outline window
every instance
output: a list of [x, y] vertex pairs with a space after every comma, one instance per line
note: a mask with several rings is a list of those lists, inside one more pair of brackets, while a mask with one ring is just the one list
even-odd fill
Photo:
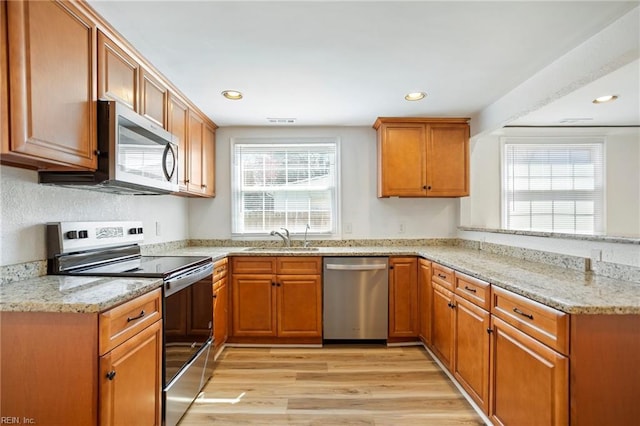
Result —
[[247, 139], [235, 140], [232, 145], [233, 165], [232, 193], [232, 234], [239, 236], [246, 236], [267, 234], [272, 230], [278, 230], [283, 227], [294, 233], [304, 233], [307, 225], [310, 227], [309, 234], [335, 234], [337, 227], [337, 144], [337, 138], [326, 139], [266, 140]]
[[502, 185], [503, 225], [505, 229], [578, 234], [604, 234], [604, 172], [603, 141], [595, 139], [544, 141], [521, 138], [507, 138], [503, 147]]

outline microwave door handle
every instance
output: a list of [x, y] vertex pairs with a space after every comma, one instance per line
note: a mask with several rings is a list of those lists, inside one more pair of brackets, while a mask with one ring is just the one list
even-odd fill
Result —
[[[162, 159], [162, 163], [163, 171], [167, 181], [171, 181], [176, 169], [177, 162], [175, 153], [170, 143], [166, 143]], [[170, 152], [172, 160], [172, 167], [170, 173], [167, 169], [167, 158]]]

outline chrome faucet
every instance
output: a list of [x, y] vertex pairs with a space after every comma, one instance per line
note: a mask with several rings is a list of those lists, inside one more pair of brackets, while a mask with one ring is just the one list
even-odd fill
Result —
[[272, 230], [270, 234], [271, 236], [275, 236], [276, 235], [283, 239], [283, 240], [285, 247], [289, 247], [291, 246], [290, 235], [289, 230], [285, 228], [280, 228], [285, 231], [285, 234], [281, 233], [282, 232], [274, 231]]
[[310, 246], [310, 242], [308, 241], [307, 240], [307, 233], [309, 229], [310, 231], [310, 226], [311, 225], [307, 224], [305, 229], [304, 240], [303, 247], [307, 248], [308, 247]]

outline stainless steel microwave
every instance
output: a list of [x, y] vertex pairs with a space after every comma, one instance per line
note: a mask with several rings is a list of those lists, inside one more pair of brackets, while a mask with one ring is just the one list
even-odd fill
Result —
[[175, 142], [177, 138], [151, 121], [118, 102], [100, 100], [97, 106], [97, 121], [98, 167], [96, 171], [62, 171], [58, 172], [48, 171], [39, 172], [39, 183], [48, 184], [122, 194], [146, 195], [165, 194], [178, 191], [178, 147]]

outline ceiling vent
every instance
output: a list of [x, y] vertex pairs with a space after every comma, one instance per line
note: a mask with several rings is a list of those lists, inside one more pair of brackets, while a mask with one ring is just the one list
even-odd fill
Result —
[[295, 124], [296, 120], [296, 118], [267, 118], [267, 121], [271, 124]]

